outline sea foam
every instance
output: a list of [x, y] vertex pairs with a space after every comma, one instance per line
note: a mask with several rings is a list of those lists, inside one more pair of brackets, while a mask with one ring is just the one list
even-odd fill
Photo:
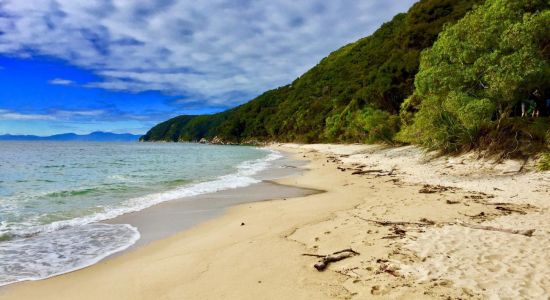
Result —
[[109, 224], [97, 223], [105, 220], [114, 218], [123, 214], [142, 210], [160, 203], [177, 199], [242, 187], [261, 182], [254, 175], [269, 167], [272, 161], [282, 158], [281, 154], [275, 151], [271, 151], [268, 155], [262, 158], [243, 162], [237, 166], [237, 171], [231, 174], [220, 176], [212, 180], [188, 184], [171, 190], [147, 195], [130, 199], [112, 207], [105, 207], [102, 212], [67, 220], [53, 222], [49, 224], [34, 226], [9, 232], [10, 240], [0, 243], [0, 286], [21, 281], [42, 279], [80, 269], [93, 264], [112, 254], [123, 250], [134, 244], [140, 237], [138, 229], [127, 224]]

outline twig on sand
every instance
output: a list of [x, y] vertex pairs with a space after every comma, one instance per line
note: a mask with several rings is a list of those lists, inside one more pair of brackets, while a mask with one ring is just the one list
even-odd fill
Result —
[[[507, 233], [525, 235], [523, 236], [531, 237], [534, 233], [536, 229], [515, 229], [501, 228], [490, 226], [476, 224], [472, 224], [459, 221], [453, 222], [437, 222], [424, 218], [420, 219], [420, 222], [391, 221], [383, 221], [367, 219], [354, 215], [356, 217], [362, 220], [375, 223], [382, 226], [417, 226], [421, 227], [426, 226], [458, 225], [474, 229], [503, 232]], [[394, 228], [394, 233], [397, 233], [395, 229]], [[398, 233], [402, 235], [402, 232]]]
[[457, 222], [456, 224], [466, 227], [476, 229], [494, 231], [503, 232], [507, 233], [524, 235], [525, 236], [530, 237], [534, 234], [535, 230], [535, 229], [520, 230], [516, 229], [498, 228], [499, 227], [488, 226], [476, 224], [472, 224], [461, 222]]
[[527, 213], [521, 210], [514, 209], [503, 206], [496, 206], [495, 209], [502, 211], [509, 214], [510, 213], [518, 213], [523, 215], [527, 214]]
[[331, 254], [326, 255], [312, 254], [304, 253], [303, 256], [311, 256], [321, 258], [314, 266], [318, 271], [322, 271], [326, 269], [330, 263], [335, 262], [354, 256], [359, 255], [359, 253], [350, 248], [346, 249], [335, 252]]
[[384, 170], [376, 169], [372, 169], [368, 170], [357, 170], [351, 173], [353, 175], [361, 175], [371, 173], [382, 173], [383, 171]]
[[454, 188], [438, 185], [433, 185], [425, 184], [419, 191], [419, 193], [423, 193], [428, 194], [445, 192], [446, 191], [451, 190]]
[[435, 225], [435, 222], [427, 219], [425, 218], [420, 219], [420, 222], [395, 221], [387, 221], [368, 219], [362, 217], [357, 215], [352, 215], [355, 217], [360, 219], [364, 221], [370, 222], [383, 226], [396, 226], [394, 225], [402, 226], [413, 225], [418, 226]]

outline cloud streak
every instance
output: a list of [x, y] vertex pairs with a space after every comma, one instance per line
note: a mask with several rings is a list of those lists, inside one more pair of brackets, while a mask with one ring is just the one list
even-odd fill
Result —
[[[115, 0], [76, 1], [71, 0], [5, 0], [0, 3], [0, 54], [28, 57], [44, 55], [63, 59], [74, 65], [93, 71], [102, 79], [84, 86], [115, 90], [135, 92], [155, 90], [174, 96], [184, 95], [209, 105], [235, 105], [260, 92], [289, 82], [317, 63], [320, 59], [339, 47], [369, 34], [396, 13], [407, 9], [414, 1], [410, 0], [389, 1], [383, 0], [358, 1], [354, 0], [327, 1], [323, 0], [300, 1], [290, 0], [271, 1], [227, 0], [194, 1], [180, 0], [143, 1]], [[53, 84], [73, 84], [70, 80], [57, 78], [49, 81]]]
[[59, 78], [54, 78], [56, 79], [49, 80], [48, 83], [55, 85], [71, 85], [75, 83], [71, 80]]
[[162, 120], [171, 113], [166, 111], [149, 110], [139, 113], [133, 113], [113, 108], [95, 109], [79, 109], [75, 110], [59, 109], [49, 109], [46, 113], [42, 112], [22, 112], [6, 109], [0, 109], [0, 120], [19, 121], [57, 121], [83, 123], [84, 122], [114, 122], [122, 120], [131, 120], [145, 122], [157, 122]]
[[31, 114], [21, 113], [9, 110], [1, 109], [0, 110], [0, 120], [15, 120], [19, 121], [38, 120], [55, 120], [55, 117], [53, 116], [48, 115], [44, 114]]

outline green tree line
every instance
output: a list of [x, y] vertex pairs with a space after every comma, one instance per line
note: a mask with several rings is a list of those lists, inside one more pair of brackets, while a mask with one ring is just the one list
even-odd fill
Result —
[[211, 115], [175, 117], [154, 127], [141, 139], [145, 141], [193, 141], [216, 136], [226, 141], [239, 143], [248, 140], [294, 142], [400, 142], [420, 144], [428, 148], [451, 152], [482, 148], [518, 155], [548, 151], [550, 137], [548, 116], [550, 112], [549, 103], [549, 13], [548, 0], [422, 0], [411, 7], [408, 12], [397, 15], [371, 35], [341, 48], [323, 59], [320, 63], [288, 85], [268, 91], [247, 103], [229, 110]]

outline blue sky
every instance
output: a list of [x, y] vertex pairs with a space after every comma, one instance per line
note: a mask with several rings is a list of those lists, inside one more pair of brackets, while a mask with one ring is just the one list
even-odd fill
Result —
[[245, 102], [264, 91], [290, 82], [331, 52], [346, 44], [369, 34], [394, 15], [407, 10], [414, 0], [344, 0], [336, 1], [314, 0], [305, 1], [285, 0], [205, 0], [201, 1], [169, 0], [134, 1], [128, 0], [95, 0], [85, 1], [63, 0], [3, 0], [0, 4], [0, 133], [48, 135], [65, 132], [87, 133], [98, 130], [117, 132], [143, 133], [156, 123], [181, 114], [200, 114], [217, 112]]

